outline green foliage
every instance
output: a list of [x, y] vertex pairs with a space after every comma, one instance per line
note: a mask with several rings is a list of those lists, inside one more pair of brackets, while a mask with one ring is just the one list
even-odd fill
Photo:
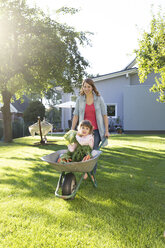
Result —
[[67, 145], [74, 143], [77, 143], [76, 137], [77, 131], [73, 130], [68, 131], [64, 136], [64, 140], [65, 139]]
[[57, 104], [61, 103], [62, 99], [61, 101], [61, 93], [56, 90], [57, 89], [53, 88], [49, 89], [46, 93], [45, 91], [44, 98], [49, 106], [53, 107], [54, 106]]
[[75, 151], [73, 152], [72, 157], [72, 161], [74, 162], [78, 162], [83, 160], [83, 159], [86, 155], [90, 155], [91, 158], [91, 152], [92, 150], [90, 146], [86, 145], [87, 146], [81, 146], [79, 143]]
[[68, 162], [67, 160], [72, 159], [69, 161], [74, 162], [78, 162], [82, 161], [85, 156], [89, 155], [91, 157], [92, 155], [91, 154], [92, 148], [91, 150], [90, 146], [82, 146], [79, 144], [78, 144], [75, 151], [74, 152], [70, 152], [68, 149], [67, 153], [64, 153], [61, 157], [60, 155], [61, 160], [60, 163], [67, 163], [65, 162], [69, 163]]
[[29, 125], [34, 123], [37, 122], [38, 118], [39, 115], [42, 121], [45, 116], [45, 106], [39, 101], [33, 101], [33, 103], [32, 101], [24, 112], [23, 116], [25, 123], [28, 123]]
[[0, 79], [1, 90], [5, 90], [6, 88], [13, 94], [20, 94], [24, 91], [40, 93], [56, 85], [60, 84], [67, 91], [71, 91], [73, 85], [76, 85], [81, 82], [84, 75], [84, 70], [88, 65], [87, 61], [81, 56], [78, 48], [78, 44], [85, 45], [88, 41], [84, 32], [76, 32], [73, 28], [66, 25], [58, 23], [45, 14], [38, 7], [32, 8], [28, 7], [25, 1], [14, 0], [12, 1], [0, 1], [0, 26], [1, 30], [0, 49], [0, 64], [1, 72]]
[[79, 13], [79, 10], [74, 8], [64, 7], [61, 8], [56, 11], [56, 13], [61, 14], [59, 13], [66, 14], [71, 14], [72, 15], [77, 13], [78, 11]]
[[50, 109], [47, 109], [45, 114], [46, 120], [52, 124], [53, 124], [54, 127], [59, 128], [60, 128], [61, 124], [60, 126], [61, 120], [61, 111], [56, 108], [52, 107], [48, 108]]
[[72, 158], [73, 163], [74, 162], [78, 162], [83, 160], [82, 159], [87, 155], [90, 155], [91, 157], [91, 152], [92, 150], [90, 146], [89, 145], [81, 146], [78, 142], [76, 138], [77, 131], [73, 130], [68, 131], [64, 136], [64, 140], [65, 139], [67, 145], [75, 143], [77, 144], [77, 146], [74, 152], [72, 152], [68, 151], [67, 155]]
[[136, 51], [139, 74], [140, 82], [143, 83], [147, 77], [149, 73], [153, 72], [157, 74], [157, 73], [160, 75], [155, 77], [156, 84], [154, 84], [152, 88], [150, 90], [153, 92], [159, 92], [159, 99], [156, 99], [161, 102], [165, 102], [165, 15], [160, 13], [159, 13], [157, 17], [153, 16], [150, 27], [150, 31], [148, 32], [144, 32], [140, 41], [139, 39], [139, 49], [137, 50]]
[[24, 136], [24, 132], [23, 127], [24, 129], [23, 123], [18, 120], [16, 120], [12, 122], [12, 135], [13, 139], [16, 138], [23, 137]]
[[[5, 133], [5, 140], [11, 141], [10, 137], [6, 137], [8, 135], [10, 136], [11, 126], [9, 115], [10, 115], [9, 104], [12, 96], [20, 97], [24, 94], [44, 95], [49, 89], [59, 85], [63, 88], [65, 92], [72, 92], [74, 87], [76, 87], [80, 85], [84, 76], [86, 74], [85, 70], [88, 66], [88, 63], [81, 54], [79, 50], [79, 46], [84, 46], [89, 44], [89, 41], [87, 37], [89, 33], [75, 31], [75, 29], [65, 24], [61, 24], [47, 15], [40, 9], [37, 7], [32, 8], [27, 5], [26, 0], [7, 0], [5, 1], [0, 1], [0, 85], [0, 92], [4, 105], [3, 111], [6, 112], [4, 120], [6, 129]], [[74, 14], [74, 9], [65, 8], [61, 11]]]

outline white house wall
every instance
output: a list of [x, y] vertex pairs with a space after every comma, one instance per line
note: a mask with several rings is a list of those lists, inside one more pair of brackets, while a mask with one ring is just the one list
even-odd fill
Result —
[[[68, 121], [70, 118], [71, 112], [70, 114], [70, 109], [66, 108], [62, 108], [62, 112], [61, 110], [62, 115], [61, 128], [64, 129], [68, 128]], [[70, 93], [66, 94], [64, 94], [66, 93], [62, 94], [62, 103], [65, 102], [70, 101], [70, 95], [71, 95]]]
[[[70, 121], [71, 117], [71, 109], [69, 108], [62, 108], [62, 111], [61, 126], [62, 129], [65, 129], [69, 127], [68, 122], [69, 119]], [[74, 94], [70, 93], [63, 93], [62, 96], [62, 101], [63, 103], [71, 100], [71, 96]], [[75, 90], [74, 96], [75, 95], [77, 95], [78, 97], [79, 90]]]

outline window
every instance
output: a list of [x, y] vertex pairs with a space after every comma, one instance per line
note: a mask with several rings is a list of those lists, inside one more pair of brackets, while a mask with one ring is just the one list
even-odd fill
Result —
[[115, 117], [116, 119], [117, 115], [117, 108], [116, 104], [107, 104], [107, 115], [110, 117]]

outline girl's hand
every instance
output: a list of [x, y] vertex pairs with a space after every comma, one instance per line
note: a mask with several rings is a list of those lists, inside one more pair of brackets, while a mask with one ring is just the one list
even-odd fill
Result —
[[86, 161], [90, 159], [91, 158], [90, 155], [86, 155], [83, 159], [82, 161]]
[[80, 136], [81, 136], [80, 132], [78, 131], [77, 130], [77, 135]]
[[108, 131], [105, 132], [105, 137], [107, 137], [107, 139], [110, 135]]

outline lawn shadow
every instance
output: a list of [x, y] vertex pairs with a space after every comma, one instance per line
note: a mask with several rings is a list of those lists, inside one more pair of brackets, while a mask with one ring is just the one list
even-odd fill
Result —
[[[37, 154], [30, 157], [25, 154], [26, 157], [20, 157], [10, 156], [4, 159], [13, 160], [15, 164], [13, 166], [4, 166], [2, 175], [0, 179], [0, 184], [5, 185], [7, 184], [10, 185], [13, 191], [17, 191], [18, 194], [21, 189], [20, 193], [23, 198], [28, 196], [33, 197], [46, 197], [44, 198], [52, 197], [54, 194], [60, 173], [56, 171], [51, 165], [41, 160], [41, 156]], [[43, 151], [44, 149], [43, 156], [51, 153], [65, 148], [63, 145], [58, 145], [50, 147], [50, 145], [48, 151], [44, 145]], [[22, 189], [26, 189], [23, 193]], [[16, 165], [18, 161], [19, 166]], [[55, 149], [56, 146], [56, 150]]]
[[[39, 136], [37, 136], [33, 137], [29, 136], [18, 138], [13, 139], [11, 143], [0, 142], [0, 146], [3, 147], [14, 147], [23, 146], [21, 147], [27, 146], [39, 148], [43, 149], [47, 149], [48, 151], [49, 147], [51, 147], [52, 151], [54, 146], [58, 146], [57, 142], [59, 142], [59, 137], [64, 137], [61, 135], [58, 135], [54, 136], [48, 136], [48, 143], [44, 144], [40, 144], [40, 140], [41, 140]], [[49, 137], [53, 137], [53, 141], [52, 139], [49, 139]]]
[[114, 134], [110, 135], [110, 137], [109, 141], [110, 141], [112, 137], [113, 140], [117, 140], [121, 141], [122, 140], [131, 141], [135, 142], [139, 140], [140, 142], [141, 140], [146, 141], [144, 140], [151, 142], [151, 143], [155, 143], [157, 141], [159, 144], [160, 140], [161, 140], [165, 141], [165, 134], [159, 135], [158, 133], [157, 135], [153, 134], [154, 135], [150, 134], [120, 134], [122, 135], [118, 134]]
[[[115, 148], [103, 148], [102, 150], [103, 152], [99, 159], [98, 164], [97, 176], [98, 180], [98, 190], [94, 190], [93, 193], [96, 197], [99, 196], [99, 192], [104, 195], [104, 199], [109, 199], [110, 195], [107, 193], [111, 186], [115, 191], [114, 185], [121, 185], [121, 187], [117, 186], [117, 190], [122, 192], [128, 188], [147, 191], [151, 189], [155, 189], [163, 187], [164, 178], [156, 173], [152, 175], [153, 171], [157, 172], [158, 168], [155, 165], [159, 166], [159, 170], [163, 172], [164, 167], [158, 163], [165, 160], [165, 155], [163, 154], [148, 151], [147, 148], [145, 151], [140, 148], [136, 149], [133, 147]], [[55, 190], [60, 173], [56, 172], [51, 165], [41, 160], [41, 157], [32, 155], [34, 157], [9, 157], [6, 159], [12, 159], [21, 162], [21, 161], [29, 163], [27, 170], [24, 170], [20, 168], [15, 170], [11, 167], [2, 168], [7, 171], [8, 178], [2, 178], [0, 183], [8, 184], [12, 184], [16, 188], [21, 188], [25, 187], [29, 191], [29, 195], [33, 196], [42, 195], [49, 196]], [[39, 148], [44, 149], [43, 156], [50, 153], [52, 149], [53, 151], [58, 150], [65, 149], [66, 147], [62, 145], [52, 145], [54, 146], [42, 147]], [[85, 194], [84, 195], [88, 194], [88, 187], [83, 187], [86, 186], [82, 184], [79, 191]], [[26, 177], [25, 181], [22, 177], [21, 173]], [[155, 181], [160, 182], [155, 185]], [[129, 200], [132, 201], [133, 197]], [[47, 154], [47, 149], [49, 151]], [[12, 173], [10, 176], [10, 171]]]
[[111, 217], [116, 218], [118, 225], [125, 226], [125, 224], [129, 230], [129, 222], [131, 218], [136, 224], [137, 231], [138, 233], [138, 226], [148, 225], [148, 221], [155, 223], [155, 229], [158, 237], [162, 236], [165, 212], [164, 197], [165, 184], [164, 175], [165, 169], [164, 164], [165, 158], [165, 154], [157, 152], [151, 152], [147, 148], [145, 151], [139, 147], [136, 150], [135, 147], [116, 148], [107, 149], [109, 148], [102, 148], [103, 152], [98, 162], [98, 168], [96, 176], [98, 184], [98, 188], [95, 189], [89, 180], [85, 181], [80, 188], [74, 201], [68, 201], [70, 211], [74, 211], [84, 215], [87, 220], [90, 219], [90, 210], [95, 216], [99, 216], [97, 221], [101, 223], [103, 219], [109, 225]]

